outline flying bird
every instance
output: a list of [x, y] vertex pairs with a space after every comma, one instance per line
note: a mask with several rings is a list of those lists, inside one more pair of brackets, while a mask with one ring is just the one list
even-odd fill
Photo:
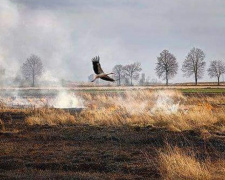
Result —
[[99, 78], [105, 80], [105, 81], [109, 81], [114, 82], [115, 80], [107, 75], [113, 74], [115, 73], [109, 73], [107, 74], [103, 72], [105, 71], [103, 71], [99, 62], [100, 58], [101, 57], [97, 56], [93, 58], [92, 57], [93, 68], [96, 75], [94, 79], [91, 81], [93, 82], [97, 79]]

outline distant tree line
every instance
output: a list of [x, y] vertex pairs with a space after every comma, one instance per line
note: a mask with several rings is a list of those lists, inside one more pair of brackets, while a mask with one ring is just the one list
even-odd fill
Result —
[[[146, 78], [144, 73], [140, 74], [142, 70], [140, 62], [136, 62], [131, 64], [123, 65], [119, 64], [114, 66], [113, 70], [114, 74], [114, 78], [115, 78], [118, 86], [122, 85], [134, 85], [134, 81], [138, 82], [139, 85], [148, 85], [160, 82], [156, 79], [152, 79], [151, 81], [149, 77]], [[182, 65], [181, 69], [184, 77], [194, 77], [194, 81], [196, 86], [198, 84], [198, 80], [202, 78], [204, 74], [206, 65], [205, 58], [205, 53], [201, 49], [193, 47], [188, 53]], [[38, 80], [42, 75], [44, 71], [44, 67], [41, 59], [39, 56], [32, 54], [27, 59], [21, 66], [21, 73], [22, 77], [18, 76], [14, 79], [16, 83], [21, 82], [25, 82], [32, 86], [36, 86]], [[165, 84], [167, 85], [169, 84], [169, 80], [173, 78], [177, 75], [178, 71], [178, 63], [176, 57], [172, 53], [167, 50], [163, 50], [159, 55], [156, 60], [156, 64], [155, 71], [156, 74], [160, 79], [165, 80]], [[217, 78], [217, 85], [220, 85], [220, 80], [222, 75], [225, 74], [225, 62], [221, 60], [211, 60], [207, 71], [210, 78]], [[0, 84], [2, 84], [2, 80], [5, 75], [5, 69], [2, 67], [0, 67]]]
[[[198, 83], [198, 80], [202, 78], [204, 74], [205, 70], [206, 63], [205, 60], [205, 54], [201, 49], [193, 47], [190, 51], [186, 57], [182, 65], [181, 69], [184, 77], [189, 77], [193, 76], [194, 78], [195, 85], [199, 84]], [[157, 60], [155, 70], [157, 76], [162, 79], [166, 81], [166, 85], [170, 84], [169, 83], [169, 80], [173, 78], [177, 75], [178, 69], [178, 63], [176, 57], [171, 53], [167, 50], [163, 50], [157, 58]], [[125, 79], [125, 83], [128, 80], [130, 85], [133, 85], [133, 80], [137, 80], [139, 78], [141, 69], [141, 64], [139, 63], [136, 63], [124, 66], [120, 65], [116, 65], [113, 69], [113, 73], [114, 72], [118, 82], [118, 85], [121, 85], [121, 79]], [[225, 74], [225, 65], [224, 61], [220, 60], [214, 60], [212, 61], [211, 61], [208, 69], [207, 70], [208, 74], [210, 78], [217, 78], [217, 85], [220, 85], [220, 79], [223, 74]], [[141, 85], [145, 85], [145, 75], [143, 72], [142, 77], [139, 81], [140, 86]]]
[[114, 66], [113, 70], [115, 78], [119, 86], [120, 86], [122, 81], [124, 81], [124, 84], [127, 85], [133, 85], [133, 81], [139, 79], [140, 73], [142, 71], [141, 64], [137, 62], [135, 63], [129, 64], [124, 66], [122, 65], [118, 65]]

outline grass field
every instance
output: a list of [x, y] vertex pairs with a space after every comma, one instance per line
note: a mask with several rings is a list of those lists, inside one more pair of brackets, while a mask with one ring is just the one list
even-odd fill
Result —
[[52, 88], [4, 88], [0, 89], [0, 96], [13, 96], [17, 95], [22, 96], [40, 96], [38, 97], [45, 96], [53, 96], [63, 90], [73, 92], [77, 92], [98, 93], [102, 93], [106, 92], [113, 93], [122, 93], [127, 91], [154, 90], [168, 90], [166, 89], [174, 90], [178, 90], [185, 93], [224, 93], [225, 91], [225, 86], [211, 86], [207, 85], [191, 86], [184, 85], [182, 86], [167, 86], [169, 87], [163, 86], [128, 86], [130, 87], [122, 86], [117, 86], [109, 87], [105, 86], [101, 87], [85, 87], [65, 88], [54, 87]]
[[79, 113], [70, 113], [61, 109], [44, 108], [16, 109], [5, 106], [2, 101], [0, 112], [0, 179], [171, 179], [224, 179], [225, 173], [225, 102], [224, 89], [208, 88], [198, 89], [185, 89], [181, 87], [176, 89], [137, 89], [133, 90], [129, 89], [116, 90], [108, 89], [81, 91], [74, 91], [77, 97], [81, 99], [86, 108]]

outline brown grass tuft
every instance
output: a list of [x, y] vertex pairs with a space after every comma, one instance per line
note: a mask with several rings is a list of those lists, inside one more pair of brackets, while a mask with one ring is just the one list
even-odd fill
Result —
[[209, 170], [209, 168], [206, 162], [200, 162], [193, 156], [195, 155], [188, 155], [183, 151], [181, 149], [174, 147], [176, 148], [168, 148], [166, 152], [160, 152], [159, 157], [160, 165], [159, 167], [162, 177], [167, 180], [172, 180], [176, 179], [178, 180], [182, 179], [195, 180], [208, 180], [212, 178], [212, 176]]
[[32, 115], [26, 118], [25, 120], [28, 125], [52, 125], [69, 124], [75, 124], [76, 122], [75, 117], [73, 116], [69, 113], [62, 110], [46, 109], [39, 109]]
[[5, 130], [5, 126], [4, 122], [0, 119], [0, 130], [4, 132]]

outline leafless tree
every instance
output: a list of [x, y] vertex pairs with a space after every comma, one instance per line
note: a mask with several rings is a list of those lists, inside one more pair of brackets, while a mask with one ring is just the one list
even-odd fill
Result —
[[0, 85], [3, 85], [4, 84], [5, 72], [5, 68], [3, 68], [0, 64]]
[[129, 78], [130, 80], [130, 85], [133, 85], [133, 80], [137, 80], [139, 77], [139, 72], [143, 69], [139, 66], [141, 66], [141, 64], [137, 62], [136, 63], [130, 64], [123, 67], [125, 78]]
[[40, 76], [42, 75], [43, 71], [43, 65], [41, 60], [37, 55], [33, 55], [33, 54], [25, 61], [27, 62], [23, 63], [22, 68], [22, 73], [23, 75], [26, 79], [31, 81], [32, 82], [32, 86], [34, 87], [36, 82], [36, 79]]
[[172, 54], [167, 50], [163, 50], [160, 54], [160, 55], [157, 59], [156, 68], [155, 68], [157, 76], [160, 78], [164, 78], [162, 79], [166, 80], [166, 85], [168, 85], [168, 80], [174, 77], [177, 73], [178, 68], [178, 64], [176, 59], [174, 55]]
[[208, 71], [208, 74], [211, 78], [216, 77], [217, 77], [218, 83], [216, 84], [220, 85], [220, 76], [225, 73], [225, 65], [223, 61], [219, 60], [213, 60], [215, 61], [211, 61], [210, 66], [207, 71]]
[[201, 49], [197, 48], [192, 48], [188, 54], [184, 62], [183, 61], [182, 71], [184, 72], [184, 76], [189, 77], [193, 75], [195, 76], [195, 85], [197, 85], [198, 79], [202, 78], [204, 73], [205, 66], [206, 64], [204, 60], [205, 56], [204, 52]]
[[0, 76], [4, 76], [5, 74], [5, 70], [6, 72], [5, 68], [3, 68], [0, 64]]
[[144, 86], [142, 85], [146, 85], [146, 80], [145, 73], [143, 73], [142, 72], [141, 77], [139, 81], [139, 85]]
[[116, 80], [117, 80], [119, 87], [121, 84], [121, 79], [124, 78], [124, 73], [123, 66], [121, 65], [115, 65], [113, 69], [114, 75]]

